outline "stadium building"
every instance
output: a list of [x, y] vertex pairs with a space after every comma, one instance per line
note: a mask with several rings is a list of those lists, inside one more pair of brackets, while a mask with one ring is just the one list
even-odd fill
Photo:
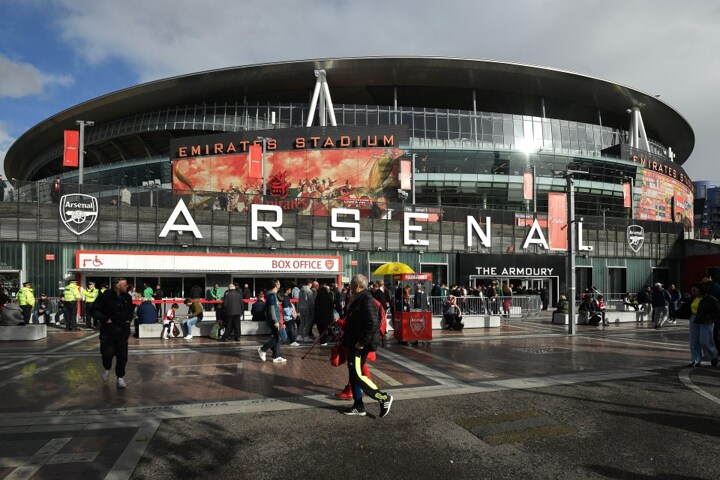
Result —
[[[694, 132], [684, 117], [657, 97], [614, 82], [550, 68], [484, 60], [417, 57], [371, 57], [294, 61], [214, 70], [155, 81], [92, 99], [48, 118], [22, 135], [7, 152], [4, 168], [12, 184], [0, 206], [0, 273], [3, 283], [14, 288], [25, 279], [33, 280], [40, 290], [53, 291], [69, 274], [101, 282], [121, 273], [137, 285], [161, 283], [167, 295], [184, 296], [192, 285], [226, 285], [231, 279], [257, 287], [268, 275], [293, 280], [313, 278], [345, 280], [355, 273], [371, 274], [382, 262], [401, 261], [443, 283], [483, 284], [493, 281], [531, 288], [548, 287], [552, 303], [568, 286], [568, 218], [574, 219], [577, 286], [613, 293], [635, 291], [654, 281], [665, 283], [682, 278], [683, 237], [693, 229], [693, 186], [682, 167], [694, 148]], [[65, 144], [64, 131], [77, 130], [80, 121], [81, 168], [63, 166], [72, 159], [72, 135]]]

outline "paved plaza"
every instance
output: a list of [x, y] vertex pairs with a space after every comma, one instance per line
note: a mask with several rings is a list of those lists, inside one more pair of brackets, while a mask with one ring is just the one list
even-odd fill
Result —
[[403, 346], [390, 341], [370, 367], [377, 384], [395, 397], [390, 415], [380, 420], [375, 402], [367, 401], [367, 417], [348, 417], [338, 412], [349, 403], [333, 396], [347, 381], [347, 368], [329, 366], [329, 347], [316, 348], [302, 361], [308, 347], [285, 348], [286, 365], [259, 361], [257, 349], [265, 337], [244, 337], [238, 342], [219, 342], [206, 338], [164, 340], [131, 338], [126, 390], [117, 390], [113, 378], [103, 383], [97, 331], [68, 332], [51, 329], [45, 341], [0, 343], [1, 426], [0, 431], [0, 479], [85, 479], [236, 478], [240, 479], [361, 478], [575, 478], [688, 479], [720, 477], [718, 436], [720, 432], [720, 370], [708, 367], [688, 369], [687, 320], [660, 330], [634, 323], [607, 327], [579, 326], [576, 336], [567, 335], [567, 327], [549, 324], [548, 318], [506, 320], [501, 327], [460, 332], [436, 332], [432, 343]]

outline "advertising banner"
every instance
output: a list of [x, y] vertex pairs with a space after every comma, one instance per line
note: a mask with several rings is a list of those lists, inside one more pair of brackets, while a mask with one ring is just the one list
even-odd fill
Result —
[[525, 172], [523, 182], [523, 194], [524, 200], [529, 201], [534, 199], [533, 191], [533, 172]]
[[411, 190], [411, 161], [407, 160], [401, 160], [400, 181], [400, 188], [403, 190]]
[[551, 250], [568, 250], [567, 233], [567, 201], [565, 193], [548, 193], [548, 242]]
[[683, 223], [691, 227], [693, 223], [694, 210], [693, 205], [693, 192], [682, 183], [658, 172], [646, 169], [642, 171], [638, 177], [636, 185], [640, 188], [640, 198], [637, 208], [636, 218], [642, 220], [661, 221]]
[[64, 146], [63, 167], [78, 167], [79, 163], [79, 132], [74, 130], [66, 130], [64, 133]]
[[249, 153], [248, 157], [249, 163], [248, 178], [253, 179], [262, 179], [263, 174], [262, 155], [263, 154], [261, 145], [253, 145], [249, 147]]
[[[271, 197], [263, 203], [277, 205], [284, 209], [298, 210], [304, 214], [327, 216], [331, 207], [357, 208], [370, 210], [375, 202], [382, 204], [395, 196], [398, 187], [399, 159], [405, 152], [397, 148], [348, 148], [331, 150], [301, 150], [265, 152], [267, 193]], [[173, 190], [178, 193], [186, 192], [192, 196], [188, 202], [188, 208], [209, 208], [245, 212], [250, 204], [259, 202], [262, 191], [262, 180], [251, 176], [248, 167], [247, 154], [234, 154], [184, 158], [173, 160]]]

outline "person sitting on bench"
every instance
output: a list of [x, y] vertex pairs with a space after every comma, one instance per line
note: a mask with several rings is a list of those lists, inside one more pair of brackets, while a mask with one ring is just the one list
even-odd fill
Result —
[[449, 295], [443, 309], [443, 316], [445, 320], [445, 329], [461, 331], [464, 326], [462, 322], [462, 313], [456, 302], [456, 297], [452, 295]]

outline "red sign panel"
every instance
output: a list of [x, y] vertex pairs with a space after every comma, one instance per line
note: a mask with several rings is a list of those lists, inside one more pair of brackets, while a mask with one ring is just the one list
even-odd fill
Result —
[[565, 193], [548, 193], [548, 234], [549, 246], [551, 250], [568, 250], [567, 231], [567, 226], [568, 222], [567, 213], [567, 202]]
[[48, 261], [54, 261], [55, 259], [55, 254], [45, 254], [45, 260]]
[[358, 266], [358, 260], [351, 260], [351, 266]]

